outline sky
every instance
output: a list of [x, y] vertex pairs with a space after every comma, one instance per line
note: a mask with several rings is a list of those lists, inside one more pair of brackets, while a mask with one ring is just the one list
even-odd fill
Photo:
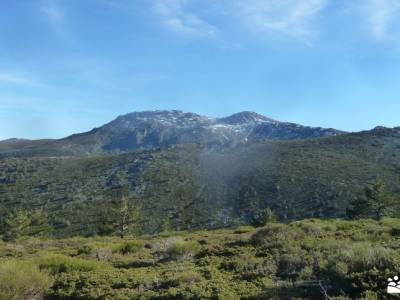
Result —
[[138, 0], [30, 0], [24, 1], [0, 0], [0, 129], [0, 140], [10, 138], [58, 138], [92, 129], [110, 121], [119, 115], [135, 111], [174, 109], [215, 117], [226, 116], [239, 111], [254, 111], [272, 118], [312, 126], [330, 127], [348, 131], [368, 130], [378, 125], [390, 127], [400, 126], [400, 0]]

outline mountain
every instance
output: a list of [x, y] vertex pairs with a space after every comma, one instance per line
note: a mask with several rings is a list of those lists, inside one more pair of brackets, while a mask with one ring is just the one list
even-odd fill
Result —
[[[40, 209], [47, 213], [57, 236], [108, 234], [108, 224], [113, 222], [110, 212], [119, 207], [122, 191], [132, 205], [140, 211], [140, 230], [144, 233], [160, 232], [163, 223], [169, 222], [174, 229], [216, 228], [249, 223], [260, 210], [269, 207], [283, 221], [317, 217], [324, 218], [343, 218], [350, 201], [361, 195], [365, 187], [380, 179], [385, 181], [395, 197], [400, 198], [400, 128], [389, 129], [377, 126], [374, 130], [315, 139], [278, 141], [271, 140], [240, 144], [235, 147], [219, 147], [215, 148], [197, 144], [172, 146], [166, 149], [156, 149], [123, 154], [102, 156], [9, 158], [0, 160], [0, 218], [17, 207], [29, 210]], [[245, 114], [222, 120], [215, 120], [197, 116], [183, 116], [186, 123], [190, 117], [197, 124], [202, 122], [206, 128], [221, 124], [247, 124], [259, 122], [257, 116]], [[165, 116], [169, 114], [152, 112], [124, 116], [107, 125], [88, 134], [70, 137], [76, 139], [91, 137], [97, 133], [121, 127], [128, 128], [131, 121], [149, 115], [154, 125], [154, 114]], [[278, 124], [271, 120], [263, 120], [261, 125]], [[172, 116], [182, 115], [172, 111], [166, 120], [173, 120]], [[182, 121], [175, 119], [173, 128]], [[254, 117], [250, 122], [247, 116]]]
[[168, 147], [181, 144], [197, 144], [211, 146], [236, 145], [251, 142], [258, 142], [268, 140], [281, 140], [312, 139], [322, 137], [339, 135], [345, 133], [337, 130], [309, 127], [291, 123], [281, 122], [271, 119], [253, 112], [242, 112], [223, 118], [211, 118], [194, 114], [174, 110], [170, 111], [154, 111], [136, 112], [120, 116], [109, 123], [85, 133], [75, 134], [59, 140], [41, 140], [37, 141], [21, 140], [11, 140], [0, 142], [0, 157], [59, 156], [76, 156], [100, 154], [117, 154], [152, 149]]

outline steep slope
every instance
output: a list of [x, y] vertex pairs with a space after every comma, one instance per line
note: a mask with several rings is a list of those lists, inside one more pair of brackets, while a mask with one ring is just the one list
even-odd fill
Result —
[[149, 111], [147, 112], [137, 112], [124, 115], [101, 127], [85, 133], [77, 134], [58, 140], [15, 142], [11, 141], [0, 143], [0, 157], [58, 156], [71, 155], [116, 154], [150, 149], [163, 148], [180, 144], [199, 144], [211, 146], [232, 145], [242, 144], [249, 141], [278, 140], [307, 139], [341, 134], [342, 132], [332, 129], [313, 128], [290, 123], [279, 122], [252, 112], [244, 112], [235, 114], [229, 117], [217, 119], [210, 118], [191, 113], [184, 113], [180, 111]]
[[110, 210], [120, 205], [123, 190], [133, 205], [141, 211], [141, 231], [149, 233], [160, 231], [164, 221], [170, 222], [175, 229], [211, 228], [241, 223], [248, 223], [260, 209], [270, 207], [283, 221], [313, 217], [343, 217], [349, 202], [360, 194], [366, 186], [381, 178], [387, 182], [395, 196], [400, 196], [400, 129], [377, 128], [371, 131], [312, 140], [282, 141], [270, 141], [234, 147], [226, 147], [215, 149], [197, 145], [182, 145], [163, 150], [149, 151], [112, 156], [87, 157], [39, 158], [8, 159], [0, 161], [0, 216], [17, 207], [47, 210], [58, 235], [91, 234], [107, 234], [107, 226], [110, 222]]

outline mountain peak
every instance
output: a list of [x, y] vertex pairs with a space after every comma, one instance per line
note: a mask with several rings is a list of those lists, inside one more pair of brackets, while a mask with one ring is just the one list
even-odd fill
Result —
[[70, 155], [115, 154], [167, 147], [180, 144], [198, 144], [215, 146], [220, 145], [235, 145], [257, 141], [276, 140], [310, 139], [335, 135], [343, 133], [334, 130], [308, 127], [290, 123], [279, 122], [251, 111], [243, 111], [224, 118], [212, 118], [193, 113], [176, 110], [156, 110], [148, 111], [134, 112], [119, 116], [114, 120], [102, 126], [85, 133], [80, 133], [58, 140], [48, 140], [17, 142], [0, 143], [0, 157], [12, 156], [16, 154], [28, 156], [33, 155]]
[[239, 125], [249, 123], [280, 123], [277, 121], [269, 118], [254, 112], [248, 111], [244, 111], [242, 112], [236, 113], [230, 116], [218, 119], [219, 122], [221, 123], [233, 125]]
[[119, 117], [110, 123], [106, 125], [129, 127], [136, 126], [139, 124], [143, 124], [150, 123], [162, 125], [167, 126], [198, 124], [210, 123], [211, 119], [210, 118], [193, 113], [180, 111], [181, 110], [154, 110], [148, 111], [134, 112], [119, 116]]

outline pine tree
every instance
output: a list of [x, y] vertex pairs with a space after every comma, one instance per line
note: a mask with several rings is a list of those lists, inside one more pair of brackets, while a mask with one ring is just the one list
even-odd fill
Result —
[[117, 221], [115, 225], [116, 229], [116, 233], [123, 239], [127, 234], [133, 234], [138, 232], [138, 228], [140, 217], [139, 211], [131, 206], [129, 203], [127, 196], [123, 195], [121, 200], [121, 204], [117, 214]]
[[386, 185], [383, 181], [380, 180], [370, 187], [365, 188], [363, 197], [360, 197], [351, 202], [351, 205], [347, 212], [348, 217], [353, 218], [367, 217], [376, 219], [377, 220], [381, 220], [383, 217], [391, 214], [392, 210], [396, 204], [396, 202], [393, 196], [390, 192]]
[[23, 210], [17, 210], [12, 212], [5, 218], [3, 228], [4, 236], [3, 234], [3, 239], [7, 241], [11, 241], [15, 240], [20, 237], [25, 236], [46, 236], [50, 234], [53, 229], [49, 223], [47, 218], [42, 211], [36, 211], [30, 212]]
[[253, 218], [252, 224], [255, 226], [264, 226], [269, 223], [272, 223], [277, 222], [277, 218], [274, 212], [268, 207], [264, 209], [263, 209], [257, 213], [256, 214]]

